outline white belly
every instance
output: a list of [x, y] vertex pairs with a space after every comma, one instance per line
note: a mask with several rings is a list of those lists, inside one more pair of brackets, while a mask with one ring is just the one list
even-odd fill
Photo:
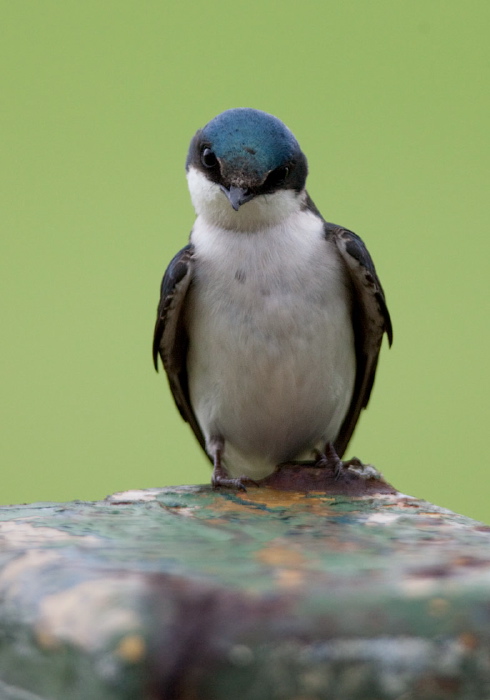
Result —
[[251, 234], [207, 228], [197, 220], [191, 239], [196, 247], [196, 273], [188, 304], [187, 323], [190, 341], [188, 360], [189, 389], [193, 407], [206, 439], [220, 435], [225, 441], [224, 462], [231, 476], [247, 475], [253, 478], [261, 478], [272, 472], [278, 463], [308, 457], [313, 449], [336, 437], [350, 404], [355, 378], [355, 356], [349, 297], [340, 262], [334, 246], [324, 239], [319, 220], [311, 214], [301, 213], [296, 226], [280, 226]]

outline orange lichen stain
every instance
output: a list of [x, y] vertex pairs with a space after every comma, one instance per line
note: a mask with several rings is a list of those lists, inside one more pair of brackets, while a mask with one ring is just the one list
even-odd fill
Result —
[[428, 611], [431, 616], [436, 617], [441, 617], [445, 615], [449, 612], [451, 606], [448, 600], [440, 597], [436, 597], [428, 600]]
[[325, 508], [336, 501], [335, 497], [324, 495], [319, 496], [315, 493], [315, 498], [309, 498], [310, 494], [299, 491], [282, 491], [266, 487], [250, 489], [242, 498], [255, 504], [259, 504], [272, 508], [294, 508], [298, 506], [303, 510], [316, 511], [321, 510], [325, 513]]
[[478, 638], [473, 634], [469, 632], [466, 632], [461, 634], [458, 638], [458, 640], [462, 646], [466, 649], [471, 651], [478, 647]]
[[274, 544], [270, 544], [270, 545], [256, 552], [255, 557], [262, 563], [274, 567], [295, 567], [302, 566], [306, 560], [304, 556], [297, 550], [284, 545]]
[[[212, 505], [212, 512], [222, 514], [242, 512], [256, 515], [261, 513], [253, 505], [233, 500], [230, 500], [217, 496]], [[201, 512], [207, 516], [208, 508], [203, 508]], [[213, 517], [213, 522], [216, 522], [219, 518]]]
[[[256, 487], [247, 487], [247, 492], [243, 493], [239, 493], [237, 499], [224, 498], [220, 495], [217, 495], [213, 503], [213, 508], [221, 512], [234, 512], [238, 511], [254, 513], [258, 517], [261, 513], [267, 515], [267, 508], [273, 509], [284, 508], [293, 509], [300, 506], [301, 510], [306, 509], [311, 512], [320, 512], [324, 515], [327, 506], [335, 501], [335, 498], [326, 496], [322, 497], [309, 498], [307, 493], [295, 491], [280, 491], [266, 487], [254, 488]], [[257, 505], [266, 507], [263, 510], [258, 508]]]
[[306, 559], [299, 550], [276, 540], [260, 550], [254, 556], [263, 564], [272, 568], [275, 581], [278, 587], [285, 589], [296, 589], [303, 585], [305, 580], [306, 570], [305, 565]]
[[36, 631], [36, 640], [40, 647], [46, 650], [59, 650], [62, 646], [61, 641], [56, 637], [47, 631], [39, 627]]
[[276, 583], [279, 588], [288, 590], [301, 588], [300, 587], [304, 584], [305, 576], [303, 572], [296, 569], [280, 569], [275, 572], [275, 579]]
[[140, 661], [144, 658], [146, 651], [146, 647], [145, 640], [139, 634], [128, 634], [121, 639], [116, 649], [116, 654], [128, 663], [136, 663]]
[[298, 491], [280, 491], [266, 487], [264, 488], [259, 488], [249, 489], [245, 495], [244, 493], [244, 499], [252, 502], [262, 504], [273, 508], [278, 507], [290, 507], [302, 503], [306, 500], [306, 494]]

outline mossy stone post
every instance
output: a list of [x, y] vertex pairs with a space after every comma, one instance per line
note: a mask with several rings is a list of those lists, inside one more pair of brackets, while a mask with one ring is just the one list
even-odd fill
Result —
[[293, 466], [246, 492], [214, 491], [208, 486], [162, 488], [116, 494], [102, 502], [42, 503], [0, 508], [0, 700], [317, 700], [429, 700], [490, 698], [490, 527], [397, 492], [373, 471], [352, 466], [337, 482], [327, 470]]

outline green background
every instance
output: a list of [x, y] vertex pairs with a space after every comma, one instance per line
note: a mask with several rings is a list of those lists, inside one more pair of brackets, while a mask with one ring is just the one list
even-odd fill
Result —
[[349, 452], [373, 463], [402, 491], [490, 522], [487, 472], [489, 303], [489, 41], [490, 3], [430, 0], [356, 2], [184, 2], [105, 0], [8, 0], [0, 3], [1, 138], [0, 235], [1, 336], [0, 417], [1, 503], [41, 500], [97, 499], [121, 489], [209, 481], [209, 465], [174, 407], [164, 376], [154, 374], [150, 350], [160, 279], [171, 256], [186, 242], [194, 218], [183, 171], [188, 142], [196, 130], [225, 108], [249, 105], [276, 114], [292, 129], [310, 160], [309, 192], [326, 218], [360, 233], [372, 254], [388, 298], [396, 334], [392, 351], [384, 347], [371, 404], [362, 417]]

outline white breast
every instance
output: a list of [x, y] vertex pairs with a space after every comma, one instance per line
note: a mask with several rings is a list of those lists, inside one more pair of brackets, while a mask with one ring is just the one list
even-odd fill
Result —
[[311, 456], [311, 450], [336, 437], [351, 400], [355, 375], [355, 355], [349, 296], [342, 266], [335, 245], [324, 239], [322, 223], [312, 212], [297, 211], [280, 224], [251, 232], [235, 231], [213, 226], [201, 216], [196, 221], [191, 238], [195, 248], [195, 277], [188, 302], [187, 323], [190, 342], [188, 360], [189, 389], [193, 407], [206, 439], [219, 435], [225, 439], [224, 461], [231, 476], [247, 475], [253, 478], [261, 478], [272, 472], [279, 462]]

